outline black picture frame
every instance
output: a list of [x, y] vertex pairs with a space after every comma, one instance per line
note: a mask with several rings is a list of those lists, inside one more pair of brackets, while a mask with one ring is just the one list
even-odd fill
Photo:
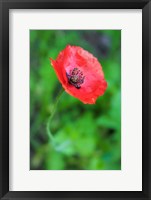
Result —
[[[147, 200], [151, 199], [151, 168], [150, 170], [151, 162], [151, 123], [149, 123], [150, 119], [151, 107], [151, 69], [150, 62], [151, 34], [151, 0], [61, 0], [0, 0], [0, 44], [2, 44], [0, 50], [0, 77], [1, 82], [0, 87], [0, 134], [0, 198], [3, 199], [22, 199], [20, 200], [32, 199], [32, 200], [36, 199], [40, 200], [45, 199], [79, 199], [99, 199], [103, 200], [120, 199], [129, 200], [133, 199], [138, 200]], [[143, 126], [142, 131], [142, 146], [143, 152], [142, 165], [142, 184], [143, 188], [142, 191], [107, 191], [109, 192], [101, 191], [87, 191], [65, 191], [63, 192], [59, 191], [55, 192], [51, 191], [44, 192], [30, 191], [24, 191], [20, 192], [14, 191], [9, 191], [9, 101], [12, 101], [9, 98], [9, 28], [9, 9], [142, 9], [142, 72], [143, 70], [142, 77], [143, 84], [142, 87], [142, 100], [143, 104], [142, 117], [143, 121], [142, 122]]]

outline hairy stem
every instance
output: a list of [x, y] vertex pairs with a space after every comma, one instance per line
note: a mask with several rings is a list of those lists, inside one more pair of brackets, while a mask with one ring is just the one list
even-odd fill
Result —
[[59, 92], [57, 98], [56, 96], [56, 100], [53, 106], [53, 108], [51, 114], [49, 118], [46, 126], [47, 132], [47, 134], [49, 138], [49, 140], [52, 144], [53, 146], [57, 145], [55, 143], [55, 141], [50, 129], [52, 127], [50, 127], [52, 119], [56, 111], [57, 105], [64, 91], [64, 90], [62, 87], [61, 90]]

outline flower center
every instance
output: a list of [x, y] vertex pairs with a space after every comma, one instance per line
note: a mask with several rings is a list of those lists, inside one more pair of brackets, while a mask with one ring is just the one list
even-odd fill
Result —
[[84, 77], [82, 71], [77, 68], [75, 68], [69, 72], [69, 74], [66, 73], [69, 83], [76, 87], [78, 89], [82, 88], [81, 87], [81, 85], [84, 81], [85, 75]]

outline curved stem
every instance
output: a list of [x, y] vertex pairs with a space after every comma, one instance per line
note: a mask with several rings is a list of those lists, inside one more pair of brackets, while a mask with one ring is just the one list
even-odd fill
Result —
[[50, 116], [48, 120], [46, 128], [47, 130], [47, 132], [49, 139], [53, 145], [54, 147], [55, 145], [55, 141], [50, 129], [50, 127], [51, 121], [56, 111], [57, 105], [60, 99], [60, 98], [62, 95], [64, 91], [64, 90], [62, 87], [61, 90], [59, 92], [55, 102]]

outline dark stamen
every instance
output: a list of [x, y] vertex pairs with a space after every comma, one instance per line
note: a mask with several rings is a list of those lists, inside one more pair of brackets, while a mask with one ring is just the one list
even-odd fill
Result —
[[71, 70], [69, 74], [66, 73], [69, 83], [73, 85], [78, 89], [82, 88], [81, 87], [81, 85], [84, 81], [84, 77], [85, 78], [83, 75], [82, 71], [77, 68], [73, 68], [75, 69]]

